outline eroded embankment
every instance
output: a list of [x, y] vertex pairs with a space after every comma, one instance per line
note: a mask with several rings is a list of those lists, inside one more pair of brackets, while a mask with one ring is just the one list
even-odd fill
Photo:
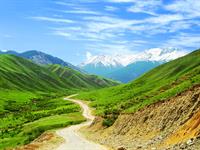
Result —
[[198, 146], [199, 140], [197, 139], [200, 133], [200, 84], [166, 101], [159, 102], [146, 107], [132, 114], [121, 114], [116, 121], [111, 127], [107, 128], [102, 127], [102, 118], [96, 118], [94, 124], [82, 131], [89, 135], [87, 136], [90, 138], [104, 144], [114, 147], [114, 148], [123, 147], [130, 150], [135, 149], [164, 149], [167, 147], [171, 147], [171, 149], [180, 149], [181, 147], [184, 149], [194, 149]]

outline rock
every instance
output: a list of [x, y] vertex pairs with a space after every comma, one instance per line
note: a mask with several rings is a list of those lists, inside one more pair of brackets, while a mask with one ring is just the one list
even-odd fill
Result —
[[193, 145], [193, 141], [191, 139], [186, 142], [188, 146], [189, 144], [189, 146]]
[[139, 145], [135, 148], [137, 149], [141, 149], [142, 147], [143, 146]]
[[119, 148], [116, 149], [118, 150], [127, 150], [123, 147], [119, 147]]
[[186, 149], [187, 148], [186, 144], [181, 143], [183, 144], [180, 145], [180, 149]]

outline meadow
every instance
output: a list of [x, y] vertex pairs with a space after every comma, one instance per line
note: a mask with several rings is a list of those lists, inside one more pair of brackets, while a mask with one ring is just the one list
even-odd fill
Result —
[[81, 114], [81, 110], [79, 106], [69, 101], [63, 100], [63, 97], [57, 99], [55, 95], [48, 96], [44, 94], [43, 96], [36, 94], [30, 92], [10, 91], [5, 91], [1, 90], [0, 92], [1, 96], [0, 101], [1, 99], [1, 106], [5, 106], [0, 110], [1, 117], [0, 122], [0, 149], [22, 145], [29, 143], [45, 131], [62, 127], [66, 127], [66, 126], [79, 123], [85, 120]]

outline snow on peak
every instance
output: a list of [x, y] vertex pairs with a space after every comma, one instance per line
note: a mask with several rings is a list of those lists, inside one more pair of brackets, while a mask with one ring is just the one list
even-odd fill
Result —
[[96, 66], [99, 65], [101, 65], [109, 67], [122, 66], [122, 63], [121, 65], [119, 57], [115, 57], [108, 55], [93, 55], [90, 53], [88, 51], [86, 55], [87, 59], [83, 64], [82, 62], [81, 66], [89, 65], [87, 64], [92, 64]]
[[145, 51], [144, 52], [143, 56], [145, 60], [154, 61], [167, 61], [165, 62], [178, 58], [187, 54], [186, 52], [176, 48], [170, 47], [168, 48], [155, 48], [149, 49]]
[[82, 62], [81, 66], [85, 66], [91, 64], [95, 66], [102, 65], [109, 67], [126, 66], [132, 63], [139, 61], [164, 61], [166, 62], [178, 58], [187, 54], [188, 53], [184, 51], [176, 48], [170, 47], [168, 48], [153, 48], [140, 52], [133, 54], [126, 54], [108, 55], [93, 55], [89, 52], [88, 51], [86, 55], [87, 59], [83, 64]]

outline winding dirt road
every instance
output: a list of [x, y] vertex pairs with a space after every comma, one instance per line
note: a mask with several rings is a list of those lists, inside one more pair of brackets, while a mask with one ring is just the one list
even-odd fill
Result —
[[83, 126], [88, 126], [91, 124], [95, 117], [91, 114], [91, 111], [87, 105], [82, 102], [83, 101], [71, 99], [71, 97], [76, 96], [74, 95], [71, 96], [66, 98], [64, 98], [64, 100], [68, 100], [73, 102], [79, 104], [83, 110], [83, 115], [87, 120], [86, 122], [76, 125], [71, 126], [63, 129], [58, 130], [56, 133], [60, 136], [65, 139], [65, 142], [60, 145], [56, 150], [106, 150], [108, 149], [101, 145], [100, 145], [88, 140], [85, 138], [78, 132], [80, 128], [85, 127]]

